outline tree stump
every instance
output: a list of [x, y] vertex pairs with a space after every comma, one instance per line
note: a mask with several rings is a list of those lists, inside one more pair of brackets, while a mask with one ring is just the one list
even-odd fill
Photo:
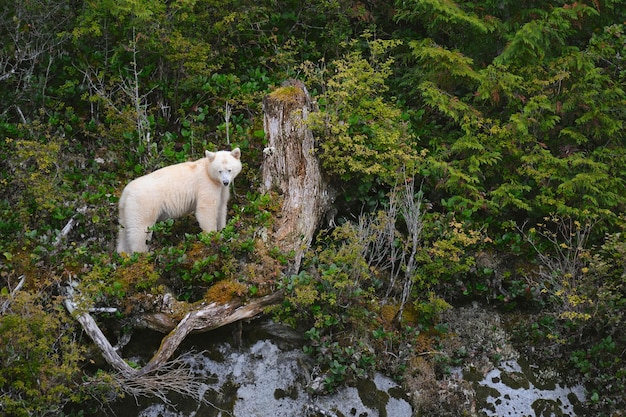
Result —
[[294, 260], [285, 273], [290, 274], [298, 272], [303, 255], [310, 245], [314, 234], [324, 215], [329, 209], [334, 198], [334, 194], [323, 177], [320, 160], [316, 157], [314, 136], [307, 123], [309, 113], [315, 110], [307, 90], [302, 82], [291, 80], [264, 98], [263, 102], [264, 120], [264, 128], [267, 136], [268, 144], [264, 151], [264, 161], [262, 165], [262, 192], [276, 190], [283, 198], [280, 217], [276, 221], [273, 233], [274, 241], [284, 252], [294, 252]]

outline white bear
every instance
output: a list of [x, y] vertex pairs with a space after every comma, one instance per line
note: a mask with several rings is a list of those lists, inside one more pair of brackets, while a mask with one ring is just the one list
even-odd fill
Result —
[[205, 157], [195, 161], [168, 166], [131, 181], [123, 190], [119, 203], [119, 227], [117, 253], [148, 252], [147, 242], [152, 238], [152, 232], [147, 230], [158, 221], [179, 218], [194, 211], [202, 231], [213, 231], [220, 230], [226, 226], [227, 204], [230, 193], [229, 186], [242, 169], [240, 148], [231, 151], [205, 152]]

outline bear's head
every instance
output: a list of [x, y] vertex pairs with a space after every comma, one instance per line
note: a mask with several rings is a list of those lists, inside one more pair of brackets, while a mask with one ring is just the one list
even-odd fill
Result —
[[215, 152], [205, 151], [206, 158], [208, 159], [208, 173], [211, 179], [225, 186], [229, 186], [232, 181], [242, 170], [242, 165], [240, 160], [241, 152], [239, 148], [236, 148], [231, 151], [221, 151]]

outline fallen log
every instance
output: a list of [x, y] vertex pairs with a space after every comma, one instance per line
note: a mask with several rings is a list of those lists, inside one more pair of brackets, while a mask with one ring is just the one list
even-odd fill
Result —
[[282, 298], [282, 292], [278, 292], [256, 299], [244, 304], [242, 300], [234, 300], [225, 304], [214, 303], [197, 305], [184, 303], [189, 309], [180, 322], [176, 322], [174, 318], [164, 312], [149, 313], [135, 318], [135, 327], [152, 329], [167, 334], [162, 341], [160, 346], [153, 358], [142, 368], [137, 369], [129, 366], [110, 343], [88, 311], [78, 308], [70, 294], [64, 301], [64, 305], [79, 323], [98, 348], [106, 361], [114, 370], [126, 377], [145, 375], [158, 370], [169, 360], [179, 346], [190, 333], [198, 333], [207, 332], [240, 320], [249, 319], [261, 314], [266, 307], [279, 302]]
[[[162, 341], [158, 351], [148, 363], [141, 369], [140, 374], [152, 372], [164, 364], [172, 355], [188, 334], [207, 332], [238, 321], [252, 318], [262, 313], [266, 307], [277, 303], [282, 299], [282, 292], [277, 292], [251, 301], [244, 305], [241, 300], [234, 300], [225, 304], [211, 303], [195, 310], [189, 311], [184, 317], [170, 332]], [[158, 328], [162, 330], [174, 326], [174, 322], [166, 315], [160, 314], [156, 315], [145, 315], [141, 317], [146, 327], [154, 329]]]

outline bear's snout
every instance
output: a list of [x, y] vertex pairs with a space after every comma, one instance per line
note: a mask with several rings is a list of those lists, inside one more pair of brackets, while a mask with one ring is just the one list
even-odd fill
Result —
[[224, 186], [228, 186], [230, 182], [229, 180], [225, 179], [224, 181], [223, 179], [223, 184]]

